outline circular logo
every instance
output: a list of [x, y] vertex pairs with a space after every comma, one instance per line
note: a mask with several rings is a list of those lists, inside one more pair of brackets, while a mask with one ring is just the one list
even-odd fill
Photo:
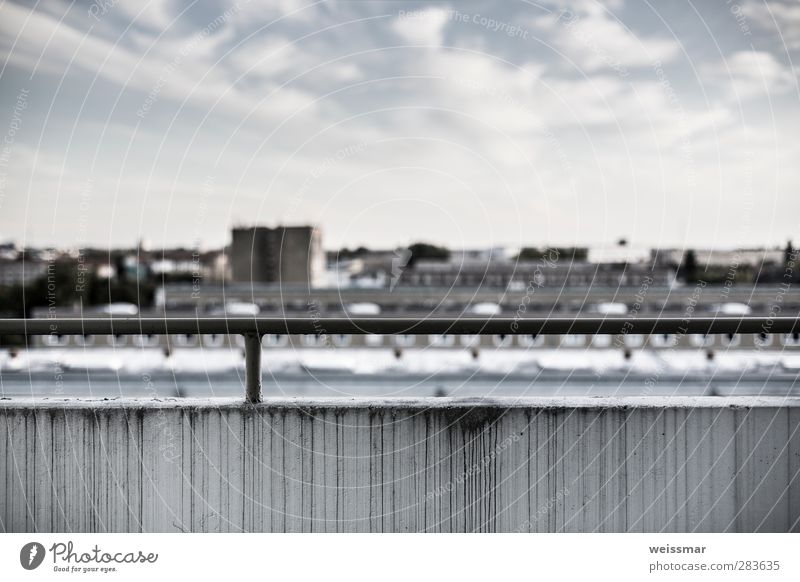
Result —
[[23, 568], [27, 570], [32, 570], [41, 565], [45, 557], [45, 549], [43, 545], [37, 542], [30, 542], [23, 546], [20, 552], [20, 562]]

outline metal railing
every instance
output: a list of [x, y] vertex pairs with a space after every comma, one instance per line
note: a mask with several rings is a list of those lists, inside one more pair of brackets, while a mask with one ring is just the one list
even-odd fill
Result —
[[689, 318], [667, 317], [630, 317], [480, 318], [391, 318], [369, 317], [341, 318], [202, 318], [117, 318], [83, 318], [0, 319], [0, 335], [113, 335], [224, 334], [245, 336], [245, 396], [247, 403], [261, 402], [261, 337], [266, 334], [313, 335], [344, 334], [396, 334], [415, 335], [424, 334], [481, 335], [551, 335], [574, 334], [601, 335], [636, 334], [751, 334], [800, 333], [800, 317], [743, 317], [693, 317]]

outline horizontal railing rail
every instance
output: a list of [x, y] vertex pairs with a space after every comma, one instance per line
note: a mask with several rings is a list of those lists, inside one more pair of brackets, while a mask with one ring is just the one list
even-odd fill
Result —
[[393, 318], [379, 317], [325, 318], [242, 317], [226, 318], [139, 318], [135, 317], [0, 319], [0, 335], [109, 334], [247, 334], [439, 334], [468, 335], [523, 334], [597, 334], [612, 335], [624, 333], [637, 334], [679, 333], [694, 334], [757, 333], [800, 333], [800, 317], [738, 317], [631, 317], [603, 317], [489, 318], [466, 317], [444, 318]]
[[524, 335], [550, 335], [573, 334], [600, 335], [637, 334], [750, 334], [800, 333], [800, 317], [755, 317], [751, 316], [723, 317], [580, 317], [514, 318], [501, 317], [415, 318], [356, 317], [350, 318], [276, 318], [262, 317], [204, 318], [147, 318], [110, 316], [97, 318], [0, 319], [0, 335], [103, 335], [230, 334], [243, 335], [245, 339], [245, 367], [246, 401], [254, 403], [261, 401], [261, 336], [268, 334], [313, 335], [344, 334], [379, 334]]

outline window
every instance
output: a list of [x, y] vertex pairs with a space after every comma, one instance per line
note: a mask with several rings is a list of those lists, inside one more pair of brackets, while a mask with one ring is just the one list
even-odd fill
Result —
[[583, 347], [585, 344], [585, 336], [578, 334], [569, 334], [561, 336], [561, 347]]
[[95, 335], [86, 334], [84, 335], [79, 335], [75, 336], [75, 341], [76, 345], [81, 346], [89, 346], [93, 345], [95, 340]]
[[644, 336], [640, 334], [624, 334], [624, 344], [628, 347], [641, 347], [644, 343]]
[[713, 345], [713, 336], [706, 334], [690, 334], [690, 343], [695, 347], [708, 347]]
[[591, 346], [599, 348], [606, 348], [611, 346], [612, 340], [612, 336], [607, 334], [595, 334], [591, 340]]
[[450, 347], [454, 345], [455, 341], [455, 336], [448, 334], [433, 334], [429, 336], [429, 342], [431, 346], [436, 347]]
[[283, 334], [265, 334], [262, 338], [262, 347], [282, 347], [288, 345], [289, 339], [287, 335]]
[[497, 347], [506, 347], [510, 346], [513, 340], [513, 336], [508, 334], [498, 334], [492, 336], [492, 340], [493, 344]]
[[414, 346], [416, 342], [415, 339], [416, 339], [414, 335], [404, 334], [399, 334], [394, 336], [395, 345], [402, 347], [410, 347]]
[[736, 334], [730, 333], [722, 336], [722, 340], [723, 346], [728, 347], [735, 347], [741, 344], [741, 334]]
[[48, 346], [53, 347], [59, 347], [68, 345], [69, 341], [69, 337], [65, 335], [51, 333], [47, 335], [43, 336], [43, 343]]
[[537, 334], [523, 334], [518, 336], [518, 342], [520, 346], [527, 347], [535, 347], [543, 345], [545, 341], [545, 336]]
[[319, 334], [303, 334], [301, 337], [301, 342], [304, 346], [309, 347], [320, 347], [325, 345], [327, 337]]
[[153, 347], [158, 346], [160, 341], [158, 336], [154, 334], [147, 334], [145, 335], [139, 334], [132, 336], [133, 340], [133, 344], [138, 347]]
[[179, 334], [174, 337], [176, 345], [183, 347], [192, 347], [197, 345], [197, 336], [193, 334]]
[[756, 334], [754, 338], [754, 344], [758, 347], [765, 347], [769, 346], [773, 344], [774, 336], [763, 332], [762, 333]]
[[782, 342], [784, 346], [800, 346], [800, 333], [793, 333], [791, 334], [784, 334], [782, 338]]
[[370, 347], [380, 347], [383, 343], [383, 335], [379, 334], [369, 334], [365, 336], [365, 344]]
[[127, 345], [128, 336], [120, 334], [116, 334], [108, 336], [108, 344], [114, 347], [121, 347]]
[[333, 342], [335, 346], [342, 347], [346, 347], [350, 345], [352, 341], [352, 336], [349, 334], [335, 334], [333, 337]]
[[460, 341], [461, 345], [465, 347], [472, 347], [480, 345], [480, 336], [473, 334], [468, 334], [466, 335], [460, 335]]
[[654, 334], [650, 336], [650, 344], [654, 347], [672, 347], [676, 345], [678, 340], [677, 336], [674, 334]]
[[210, 348], [216, 348], [224, 346], [225, 336], [222, 334], [206, 334], [202, 336], [203, 345]]

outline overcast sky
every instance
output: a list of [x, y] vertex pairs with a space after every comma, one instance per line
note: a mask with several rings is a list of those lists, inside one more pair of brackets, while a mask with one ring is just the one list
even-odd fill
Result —
[[0, 240], [65, 247], [131, 245], [141, 237], [154, 245], [226, 244], [232, 224], [315, 223], [322, 227], [325, 248], [363, 244], [382, 248], [422, 240], [462, 247], [552, 244], [605, 245], [624, 237], [636, 246], [725, 246], [800, 243], [800, 4], [797, 0], [609, 1], [398, 2], [357, 0], [311, 3], [306, 0], [149, 1], [107, 0], [64, 2], [3, 2], [0, 12]]

